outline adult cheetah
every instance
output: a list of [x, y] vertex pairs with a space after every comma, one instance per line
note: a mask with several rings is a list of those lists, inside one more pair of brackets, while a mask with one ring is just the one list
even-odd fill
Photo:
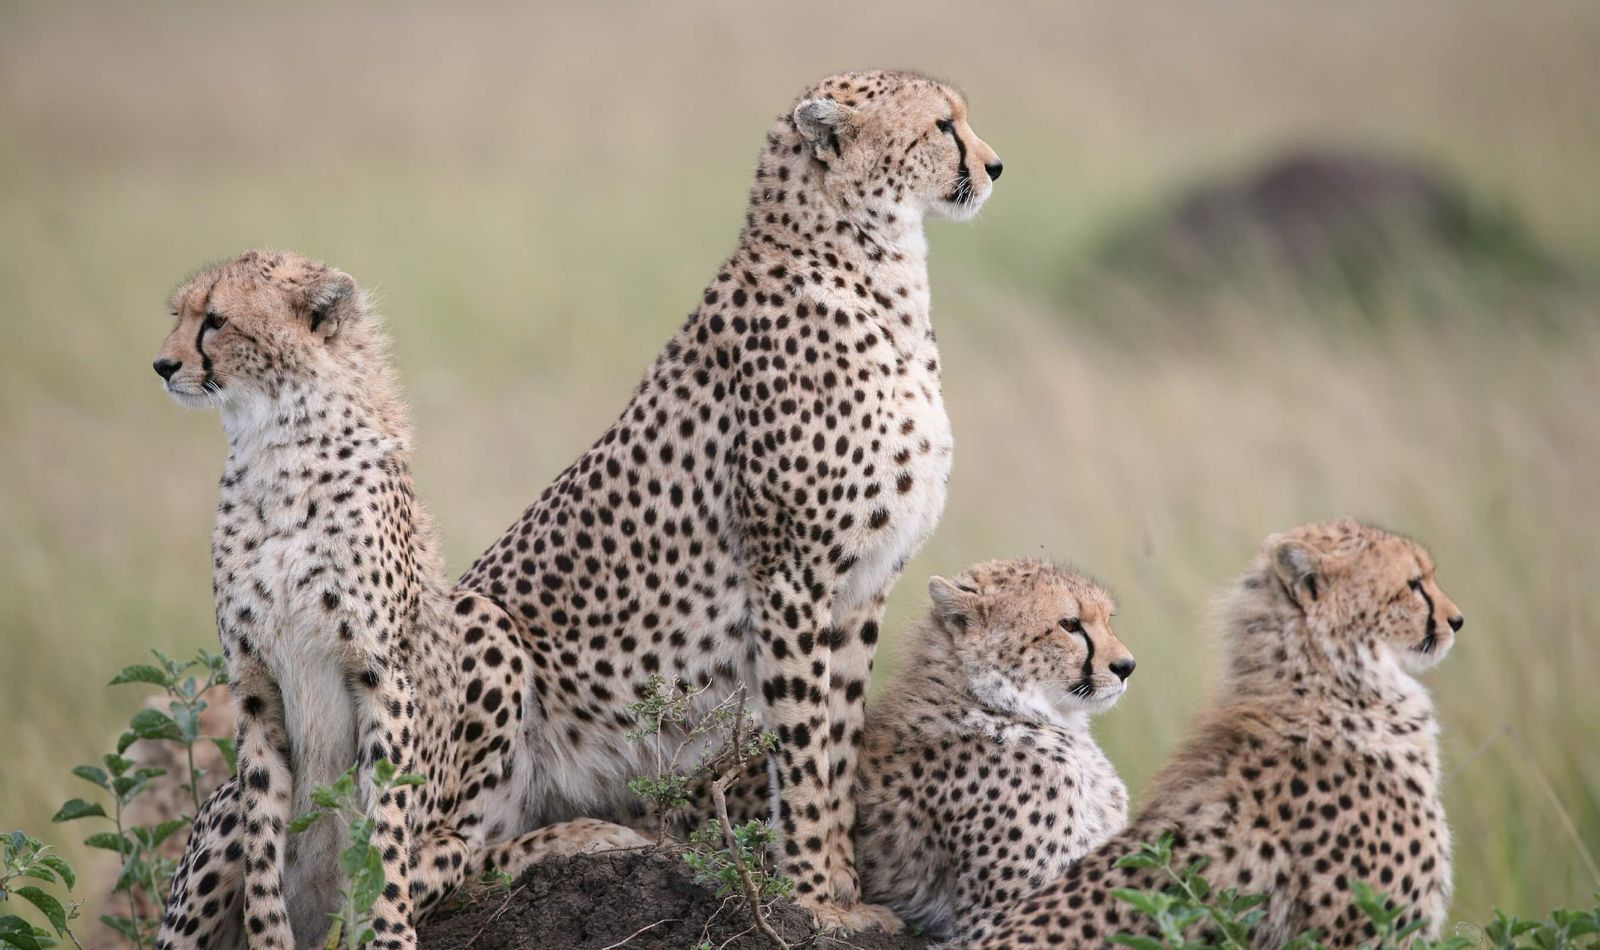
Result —
[[587, 814], [624, 818], [637, 810], [626, 782], [645, 771], [644, 751], [627, 743], [628, 707], [657, 673], [708, 686], [708, 702], [747, 686], [758, 717], [781, 741], [772, 764], [787, 875], [795, 881], [795, 897], [831, 929], [896, 924], [889, 912], [860, 903], [851, 842], [855, 769], [867, 686], [886, 590], [942, 514], [953, 442], [940, 391], [940, 365], [930, 320], [924, 218], [975, 216], [1002, 170], [996, 154], [972, 132], [962, 96], [942, 83], [910, 73], [866, 71], [836, 75], [809, 88], [772, 126], [759, 161], [739, 245], [704, 291], [699, 305], [657, 358], [619, 419], [547, 489], [463, 577], [526, 625], [534, 665], [527, 734], [541, 768], [524, 773], [526, 807], [542, 821]]
[[929, 584], [933, 610], [912, 629], [903, 672], [868, 711], [857, 793], [859, 819], [855, 837], [865, 898], [886, 903], [904, 919], [964, 947], [979, 936], [989, 914], [1058, 877], [1074, 861], [1125, 826], [1128, 798], [1123, 781], [1089, 734], [1088, 717], [1111, 707], [1125, 691], [1135, 661], [1109, 625], [1115, 605], [1105, 588], [1083, 575], [1037, 560], [977, 564], [951, 582], [935, 576]]
[[1426, 920], [1425, 935], [1436, 936], [1445, 921], [1450, 894], [1450, 839], [1439, 794], [1435, 721], [1430, 698], [1411, 674], [1430, 668], [1448, 651], [1464, 619], [1435, 582], [1433, 560], [1419, 543], [1345, 518], [1268, 537], [1255, 562], [1232, 591], [1225, 613], [1226, 665], [1216, 704], [1201, 715], [1197, 729], [1152, 783], [1144, 810], [1129, 827], [1039, 892], [998, 915], [991, 937], [974, 944], [986, 950], [1043, 946], [1099, 947], [1118, 931], [1149, 932], [1149, 924], [1109, 894], [1115, 888], [1149, 889], [1162, 887], [1153, 870], [1116, 868], [1117, 860], [1165, 833], [1174, 834], [1175, 864], [1209, 858], [1205, 873], [1216, 887], [1267, 893], [1266, 914], [1253, 938], [1257, 947], [1281, 947], [1292, 935], [1315, 927], [1329, 947], [1355, 947], [1374, 931], [1349, 894], [1353, 882], [1366, 882], [1405, 908], [1401, 923]]
[[[528, 665], [521, 654], [511, 617], [468, 589], [451, 594], [430, 520], [411, 490], [411, 433], [380, 329], [352, 278], [295, 254], [253, 251], [192, 278], [172, 299], [176, 324], [153, 367], [182, 405], [219, 408], [229, 444], [212, 547], [216, 615], [238, 718], [238, 775], [218, 788], [201, 810], [163, 915], [159, 946], [288, 948], [318, 944], [340, 893], [339, 830], [326, 821], [291, 839], [286, 830], [294, 813], [309, 808], [311, 791], [359, 763], [364, 803], [374, 819], [387, 883], [372, 913], [378, 947], [415, 947], [414, 917], [483, 868], [520, 865], [544, 854], [598, 844], [643, 842], [631, 831], [595, 821], [527, 833], [513, 789], [530, 764], [517, 751]], [[372, 795], [371, 767], [379, 758], [428, 777], [427, 785]]]

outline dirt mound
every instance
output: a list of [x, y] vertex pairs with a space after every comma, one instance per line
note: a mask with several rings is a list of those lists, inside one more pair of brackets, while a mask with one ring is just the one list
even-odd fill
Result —
[[[728, 950], [772, 950], [770, 942], [752, 929], [750, 917], [739, 899], [722, 900], [694, 880], [691, 870], [671, 854], [622, 854], [551, 859], [533, 867], [505, 894], [484, 895], [461, 911], [423, 926], [419, 936], [420, 946], [435, 950], [597, 950], [626, 947], [630, 950], [691, 950], [705, 941]], [[842, 941], [814, 935], [805, 912], [782, 901], [773, 907], [769, 921], [791, 946], [871, 950], [919, 950], [927, 945], [920, 937], [861, 934]]]
[[1547, 276], [1551, 263], [1508, 214], [1478, 205], [1458, 184], [1424, 166], [1398, 158], [1345, 150], [1302, 150], [1290, 152], [1241, 175], [1195, 186], [1182, 194], [1163, 211], [1122, 231], [1106, 245], [1105, 261], [1119, 271], [1137, 273], [1142, 280], [1175, 282], [1187, 289], [1206, 284], [1230, 283], [1240, 276], [1285, 275], [1301, 281], [1365, 284], [1425, 262], [1493, 267], [1507, 275]]

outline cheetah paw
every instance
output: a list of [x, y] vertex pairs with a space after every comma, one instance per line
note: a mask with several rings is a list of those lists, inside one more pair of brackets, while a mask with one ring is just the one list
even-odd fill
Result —
[[580, 819], [568, 823], [578, 835], [573, 842], [575, 853], [591, 854], [619, 850], [640, 849], [652, 846], [653, 842], [636, 831], [623, 825], [591, 819]]
[[843, 905], [828, 902], [807, 908], [814, 916], [821, 931], [844, 936], [866, 931], [876, 931], [892, 934], [901, 932], [904, 928], [903, 921], [887, 906], [862, 903]]

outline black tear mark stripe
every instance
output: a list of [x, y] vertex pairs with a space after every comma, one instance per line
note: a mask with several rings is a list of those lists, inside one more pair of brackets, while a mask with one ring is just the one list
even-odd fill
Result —
[[1086, 630], [1081, 634], [1087, 649], [1087, 655], [1082, 667], [1082, 674], [1086, 681], [1092, 677], [1093, 673], [1093, 667], [1092, 665], [1095, 654], [1095, 646], [1093, 641]]
[[204, 375], [202, 382], [202, 389], [210, 389], [216, 384], [212, 373], [213, 363], [211, 359], [206, 353], [203, 346], [204, 336], [209, 318], [210, 308], [209, 302], [216, 285], [220, 282], [221, 277], [219, 273], [208, 287], [201, 307], [202, 319], [196, 334], [195, 346], [201, 360], [201, 364]]
[[1430, 652], [1437, 639], [1437, 628], [1435, 616], [1434, 602], [1423, 586], [1418, 585], [1416, 589], [1422, 596], [1427, 607], [1428, 613], [1423, 641], [1423, 652]]
[[946, 200], [961, 204], [970, 193], [970, 173], [967, 163], [967, 148], [965, 143], [950, 120], [941, 120], [940, 127], [951, 134], [958, 151], [958, 175], [956, 185], [951, 194]]

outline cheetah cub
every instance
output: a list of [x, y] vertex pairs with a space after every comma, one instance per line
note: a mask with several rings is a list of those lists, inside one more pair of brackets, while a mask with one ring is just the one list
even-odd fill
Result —
[[1119, 931], [1154, 934], [1148, 923], [1110, 895], [1115, 888], [1160, 888], [1155, 870], [1117, 868], [1116, 861], [1165, 833], [1173, 833], [1177, 866], [1209, 858], [1205, 873], [1215, 887], [1267, 894], [1266, 915], [1252, 938], [1255, 947], [1281, 947], [1295, 934], [1314, 927], [1331, 947], [1353, 947], [1374, 933], [1348, 892], [1355, 881], [1366, 882], [1405, 909], [1400, 924], [1423, 919], [1425, 936], [1436, 937], [1445, 920], [1451, 891], [1449, 834], [1440, 797], [1432, 702], [1413, 674], [1429, 669], [1447, 653], [1464, 619], [1435, 581], [1433, 561], [1421, 544], [1344, 518], [1271, 536], [1229, 596], [1224, 617], [1225, 669], [1214, 703], [1153, 783], [1146, 808], [1126, 830], [1073, 865], [1064, 876], [1001, 914], [989, 938], [974, 944], [987, 950], [1035, 946], [1098, 947]]
[[[191, 279], [173, 298], [174, 326], [153, 365], [171, 395], [186, 406], [219, 408], [229, 444], [211, 550], [216, 617], [238, 717], [238, 777], [222, 784], [201, 810], [164, 911], [158, 947], [301, 947], [319, 944], [341, 889], [338, 830], [328, 821], [291, 838], [286, 831], [294, 815], [310, 809], [310, 792], [357, 765], [363, 802], [375, 823], [387, 884], [371, 911], [377, 948], [415, 947], [415, 916], [490, 866], [514, 871], [540, 855], [596, 845], [643, 843], [634, 833], [596, 821], [528, 831], [516, 789], [529, 764], [517, 755], [530, 664], [512, 618], [470, 589], [450, 590], [431, 521], [412, 490], [410, 426], [380, 328], [351, 277], [293, 253], [251, 252]], [[378, 758], [427, 777], [427, 785], [375, 793], [369, 776]]]
[[1129, 802], [1125, 786], [1088, 731], [1089, 716], [1110, 708], [1123, 694], [1136, 662], [1109, 625], [1115, 606], [1112, 596], [1092, 579], [1038, 560], [990, 561], [970, 568], [953, 582], [936, 576], [929, 584], [933, 610], [910, 630], [910, 649], [903, 672], [887, 691], [888, 698], [869, 711], [857, 794], [859, 815], [856, 837], [866, 899], [887, 904], [903, 918], [963, 947], [976, 936], [986, 915], [1058, 876], [1074, 861], [1123, 827]]

